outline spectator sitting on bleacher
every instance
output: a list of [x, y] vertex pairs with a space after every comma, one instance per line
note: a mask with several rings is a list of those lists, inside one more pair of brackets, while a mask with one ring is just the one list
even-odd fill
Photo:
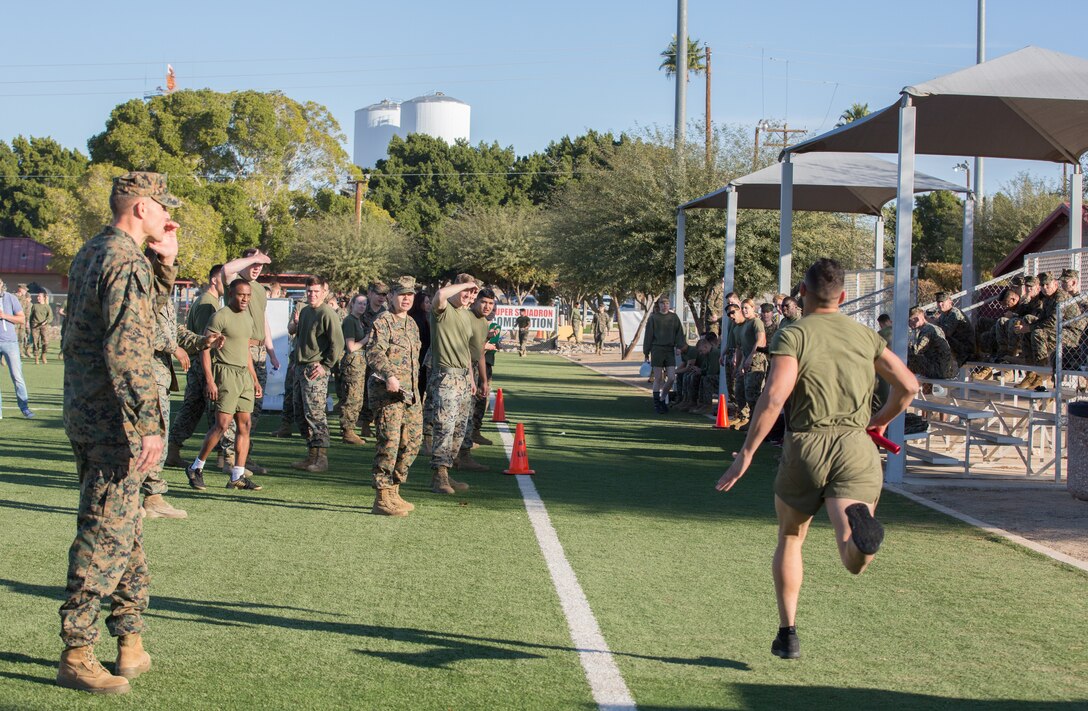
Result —
[[[1057, 340], [1057, 317], [1062, 302], [1071, 298], [1069, 294], [1059, 288], [1059, 281], [1052, 273], [1046, 272], [1039, 277], [1042, 292], [1036, 317], [1030, 320], [1026, 319], [1016, 328], [1017, 333], [1026, 335], [1029, 346], [1030, 365], [1051, 366]], [[1069, 326], [1062, 327], [1062, 342], [1066, 347], [1075, 348], [1079, 343], [1083, 328], [1083, 322], [1076, 322]], [[1022, 388], [1034, 388], [1044, 383], [1044, 378], [1039, 372], [1026, 372], [1024, 379], [1016, 386]], [[1081, 314], [1079, 308], [1073, 303], [1063, 309], [1061, 314], [1063, 321], [1070, 320]]]
[[907, 364], [909, 369], [916, 374], [927, 378], [942, 379], [952, 378], [955, 374], [956, 368], [949, 345], [942, 330], [937, 326], [927, 321], [924, 310], [916, 306], [909, 311], [908, 324], [912, 330], [908, 350]]
[[944, 291], [936, 293], [936, 301], [939, 312], [936, 323], [944, 332], [957, 366], [962, 366], [975, 355], [975, 336], [974, 327], [961, 310], [954, 306], [950, 295]]

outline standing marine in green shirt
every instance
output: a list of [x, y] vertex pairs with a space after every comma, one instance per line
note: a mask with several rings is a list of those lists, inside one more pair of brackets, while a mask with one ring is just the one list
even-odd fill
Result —
[[666, 414], [668, 410], [667, 398], [675, 380], [676, 358], [683, 351], [687, 349], [687, 344], [683, 326], [678, 316], [670, 310], [670, 302], [667, 296], [661, 296], [656, 303], [655, 310], [646, 323], [643, 348], [646, 359], [652, 366], [654, 410], [659, 414]]

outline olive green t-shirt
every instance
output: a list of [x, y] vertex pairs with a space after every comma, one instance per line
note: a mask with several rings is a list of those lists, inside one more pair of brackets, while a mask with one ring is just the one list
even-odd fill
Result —
[[48, 304], [36, 303], [31, 306], [27, 324], [31, 327], [36, 327], [48, 324], [52, 322], [52, 307]]
[[219, 297], [207, 291], [205, 291], [191, 308], [187, 317], [186, 324], [186, 328], [196, 334], [203, 334], [215, 313], [221, 308]]
[[477, 320], [475, 316], [469, 309], [456, 308], [448, 304], [442, 310], [433, 309], [430, 316], [431, 336], [432, 368], [454, 368], [469, 369], [471, 362], [470, 342], [474, 334], [473, 322]]
[[739, 326], [735, 333], [735, 340], [738, 348], [740, 348], [742, 357], [747, 358], [752, 352], [756, 344], [758, 335], [766, 331], [765, 327], [761, 319], [757, 317], [747, 320]]
[[470, 339], [470, 353], [472, 362], [477, 362], [483, 353], [483, 348], [487, 341], [488, 337], [489, 319], [472, 314], [472, 335]]
[[228, 306], [217, 310], [207, 327], [207, 333], [222, 333], [225, 337], [224, 347], [212, 351], [212, 363], [219, 365], [229, 365], [243, 368], [248, 367], [249, 357], [249, 342], [253, 332], [253, 324], [251, 316], [247, 311], [236, 312]]
[[788, 429], [794, 433], [829, 427], [865, 428], [871, 418], [871, 400], [875, 382], [874, 363], [886, 347], [884, 340], [873, 330], [840, 313], [807, 315], [791, 326], [778, 331], [770, 347], [771, 356], [792, 356], [798, 360], [798, 372], [796, 384], [787, 404]]
[[267, 302], [267, 293], [262, 285], [256, 280], [250, 280], [246, 277], [249, 282], [251, 289], [251, 296], [248, 309], [254, 323], [253, 339], [263, 342], [265, 338], [265, 325]]
[[345, 342], [350, 339], [357, 342], [363, 340], [368, 335], [366, 327], [359, 318], [350, 314], [342, 321], [342, 331]]

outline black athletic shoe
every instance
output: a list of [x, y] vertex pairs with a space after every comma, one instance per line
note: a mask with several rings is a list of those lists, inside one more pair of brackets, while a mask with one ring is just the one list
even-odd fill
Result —
[[783, 659], [796, 659], [800, 658], [799, 640], [796, 632], [779, 632], [772, 643], [771, 651], [773, 655]]
[[875, 554], [881, 546], [884, 536], [884, 527], [871, 514], [867, 505], [860, 503], [847, 506], [846, 513], [851, 529], [851, 538], [854, 544], [863, 554], [870, 555]]
[[226, 488], [230, 489], [234, 489], [258, 491], [262, 489], [262, 487], [253, 482], [251, 478], [247, 477], [243, 477], [237, 480], [227, 482]]
[[189, 484], [192, 488], [203, 491], [207, 489], [203, 478], [202, 469], [195, 469], [191, 466], [186, 469], [186, 473], [188, 478]]

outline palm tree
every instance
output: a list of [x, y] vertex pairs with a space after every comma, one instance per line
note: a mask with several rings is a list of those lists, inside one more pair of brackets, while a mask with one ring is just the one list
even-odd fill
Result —
[[[705, 71], [705, 52], [698, 40], [688, 37], [687, 41], [688, 45], [687, 56], [688, 72], [698, 74]], [[667, 78], [672, 78], [676, 73], [676, 37], [674, 34], [668, 47], [659, 54], [663, 59], [658, 68], [665, 71]]]
[[867, 103], [863, 104], [855, 103], [840, 115], [839, 121], [834, 128], [838, 128], [871, 114]]

